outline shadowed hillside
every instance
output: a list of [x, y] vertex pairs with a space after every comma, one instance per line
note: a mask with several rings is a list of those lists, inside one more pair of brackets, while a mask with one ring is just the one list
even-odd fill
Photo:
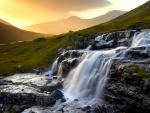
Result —
[[14, 26], [9, 23], [1, 19], [0, 18], [0, 23], [2, 23], [7, 25]]
[[18, 41], [27, 41], [32, 40], [39, 37], [44, 36], [43, 34], [31, 32], [22, 30], [13, 26], [8, 23], [4, 21], [0, 20], [0, 43], [6, 43]]

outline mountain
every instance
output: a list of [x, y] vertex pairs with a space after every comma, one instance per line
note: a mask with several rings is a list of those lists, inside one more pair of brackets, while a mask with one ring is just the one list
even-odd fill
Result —
[[77, 32], [85, 35], [97, 33], [99, 32], [100, 33], [109, 32], [125, 29], [129, 29], [150, 28], [150, 1], [149, 1], [144, 4], [134, 9], [127, 13], [125, 13], [125, 14], [118, 17], [117, 18], [105, 23], [97, 25], [97, 26], [92, 27], [82, 30], [81, 30]]
[[56, 58], [56, 54], [57, 52], [61, 52], [62, 49], [59, 48], [67, 48], [73, 47], [78, 44], [80, 45], [84, 45], [84, 41], [85, 43], [90, 40], [89, 39], [92, 34], [92, 36], [96, 33], [102, 33], [116, 31], [123, 29], [139, 28], [150, 28], [150, 1], [143, 5], [119, 17], [113, 20], [93, 27], [75, 32], [71, 32], [64, 34], [56, 36], [53, 36], [53, 38], [41, 39], [37, 39], [33, 41], [13, 44], [0, 45], [0, 75], [11, 75], [17, 72], [18, 72], [18, 65], [21, 66], [20, 72], [28, 72], [33, 70], [34, 69], [42, 69], [46, 67], [44, 66], [49, 66], [50, 63]]
[[95, 18], [89, 19], [82, 19], [78, 17], [74, 16], [70, 17], [66, 19], [63, 19], [51, 22], [47, 22], [34, 25], [29, 26], [24, 28], [26, 30], [37, 32], [49, 34], [58, 34], [65, 33], [71, 30], [74, 31], [80, 30], [86, 28], [102, 23], [106, 22], [119, 16], [125, 13], [124, 11], [114, 10], [112, 11], [111, 11], [101, 16]]
[[31, 32], [23, 30], [20, 29], [15, 27], [7, 22], [3, 21], [5, 20], [0, 20], [0, 43], [6, 43], [18, 41], [27, 41], [32, 40], [36, 38], [44, 36], [43, 34]]

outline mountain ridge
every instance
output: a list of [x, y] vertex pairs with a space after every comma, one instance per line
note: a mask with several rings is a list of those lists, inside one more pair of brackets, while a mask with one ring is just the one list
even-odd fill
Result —
[[2, 20], [1, 19], [0, 26], [0, 37], [1, 35], [0, 39], [0, 43], [6, 43], [20, 41], [30, 41], [36, 38], [44, 36], [44, 34], [36, 33], [28, 31], [22, 30]]
[[100, 24], [92, 27], [89, 27], [89, 28], [78, 31], [78, 33], [85, 34], [83, 35], [88, 35], [92, 33], [92, 34], [95, 33], [102, 33], [115, 31], [120, 30], [130, 29], [145, 28], [150, 28], [150, 1], [149, 1], [144, 4], [126, 13], [125, 14], [118, 17], [112, 20], [105, 23]]
[[29, 26], [28, 26], [22, 29], [24, 29], [30, 31], [38, 32], [43, 33], [54, 34], [58, 34], [65, 33], [69, 31], [75, 31], [86, 28], [96, 25], [100, 23], [103, 23], [110, 20], [115, 18], [125, 13], [126, 12], [118, 10], [114, 10], [112, 11], [111, 11], [103, 15], [90, 19], [82, 19], [76, 16], [72, 16], [68, 18], [58, 20], [54, 21], [46, 22], [33, 25]]

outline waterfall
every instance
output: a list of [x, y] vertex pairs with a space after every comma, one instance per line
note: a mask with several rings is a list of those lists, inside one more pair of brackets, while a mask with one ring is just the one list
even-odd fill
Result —
[[50, 69], [50, 70], [45, 72], [44, 75], [52, 75], [56, 73], [57, 71], [58, 61], [58, 57], [53, 63]]
[[84, 50], [90, 50], [92, 46], [90, 45]]
[[107, 81], [107, 76], [111, 67], [112, 61], [113, 63], [113, 57], [114, 59], [117, 54], [118, 49], [119, 50], [123, 50], [126, 48], [124, 47], [120, 47], [115, 49], [102, 51], [87, 51], [85, 57], [75, 69], [71, 70], [66, 80], [65, 81], [65, 89], [66, 95], [70, 95], [75, 98], [77, 98], [81, 100], [84, 99], [82, 100], [88, 99], [86, 100], [98, 99], [102, 99], [103, 97], [102, 93], [101, 93]]
[[133, 39], [131, 46], [132, 47], [142, 46], [145, 45], [150, 44], [150, 31], [149, 30], [145, 30], [147, 31], [144, 31], [140, 33], [138, 33], [138, 32], [134, 34]]
[[[90, 51], [86, 51], [86, 54], [83, 59], [76, 68], [72, 69], [68, 75], [68, 76], [65, 81], [64, 85], [65, 89], [65, 95], [73, 99], [88, 100], [86, 101], [90, 102], [94, 100], [99, 100], [100, 103], [103, 99], [103, 90], [107, 82], [108, 77], [110, 69], [112, 65], [113, 61], [113, 59], [118, 58], [125, 57], [125, 55], [130, 49], [134, 47], [134, 48], [137, 47], [150, 44], [150, 32], [148, 31], [144, 31], [139, 33], [136, 32], [133, 37], [131, 47], [118, 47], [114, 49], [108, 50]], [[102, 38], [101, 36], [100, 39]], [[100, 38], [95, 38], [98, 39]]]
[[[141, 51], [141, 47], [146, 49], [147, 52], [150, 51], [150, 31], [147, 30], [140, 32], [135, 32], [133, 36], [134, 37], [130, 37], [132, 40], [131, 47], [127, 47], [121, 46], [114, 49], [92, 51], [88, 49], [84, 50], [79, 50], [84, 52], [81, 57], [78, 64], [75, 68], [71, 69], [66, 79], [63, 78], [64, 84], [64, 89], [62, 89], [66, 98], [70, 98], [68, 99], [71, 100], [78, 99], [77, 103], [75, 101], [75, 105], [71, 106], [72, 107], [78, 108], [77, 104], [81, 105], [78, 105], [83, 107], [87, 105], [92, 105], [97, 103], [100, 104], [104, 102], [104, 96], [103, 92], [106, 85], [108, 81], [109, 75], [110, 70], [112, 65], [115, 60], [113, 59], [120, 59], [127, 58], [126, 56], [129, 51], [136, 50], [140, 50], [140, 52], [143, 52], [143, 48]], [[26, 110], [22, 113], [28, 113], [32, 110], [37, 112], [38, 113], [42, 113], [51, 112], [55, 113], [55, 110], [60, 110], [61, 106], [62, 107], [66, 108], [66, 112], [77, 112], [75, 111], [71, 111], [75, 109], [68, 109], [66, 106], [69, 106], [69, 104], [74, 104], [67, 101], [66, 103], [63, 103], [59, 106], [57, 105], [49, 109], [47, 109], [43, 111], [43, 108], [38, 108], [34, 107]], [[62, 74], [63, 67], [63, 61], [67, 60], [70, 61], [74, 59], [74, 57], [71, 57], [64, 55], [62, 60], [61, 63], [58, 59], [60, 58], [57, 58], [53, 64], [49, 73], [52, 74], [56, 72], [58, 76]], [[102, 36], [96, 37], [95, 41], [100, 42], [98, 41], [105, 42], [103, 35]], [[111, 35], [111, 33], [110, 33], [104, 37], [108, 39]], [[127, 40], [130, 41], [130, 40], [131, 39]], [[78, 54], [77, 57], [78, 59]]]

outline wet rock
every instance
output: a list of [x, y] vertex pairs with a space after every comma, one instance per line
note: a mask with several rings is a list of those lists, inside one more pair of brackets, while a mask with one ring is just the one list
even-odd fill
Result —
[[76, 58], [81, 57], [84, 52], [83, 51], [73, 50], [69, 50], [71, 51], [67, 51], [60, 55], [58, 59], [58, 63], [62, 62], [64, 59], [71, 58]]
[[51, 98], [51, 95], [47, 93], [43, 93], [38, 90], [27, 86], [20, 85], [14, 86], [16, 85], [9, 86], [11, 85], [5, 85], [7, 86], [2, 86], [0, 87], [1, 89], [0, 96], [2, 99], [1, 104], [8, 105], [8, 104], [11, 105], [38, 105], [48, 106], [49, 104], [49, 106], [54, 104], [56, 99], [54, 100], [52, 96]]
[[[150, 101], [149, 103], [150, 97], [149, 92], [150, 92], [149, 88], [150, 80], [150, 76], [145, 76], [147, 72], [148, 74], [149, 72], [150, 71], [145, 69], [147, 68], [143, 67], [143, 66], [147, 66], [145, 64], [143, 65], [141, 63], [139, 64], [133, 64], [123, 63], [123, 61], [122, 60], [120, 64], [119, 62], [113, 64], [110, 74], [110, 78], [108, 83], [105, 88], [104, 93], [105, 100], [110, 104], [115, 105], [118, 109], [121, 112], [132, 113], [130, 112], [139, 113], [149, 113], [150, 108], [147, 106], [150, 106]], [[149, 66], [147, 64], [148, 68]], [[109, 108], [105, 109], [108, 110], [108, 109]]]
[[94, 108], [94, 112], [97, 113], [120, 113], [120, 112], [116, 106], [107, 104], [102, 104], [104, 105], [98, 105]]
[[79, 59], [67, 59], [61, 62], [61, 73], [63, 77], [67, 77], [66, 76], [70, 71], [72, 69], [77, 65], [79, 61], [77, 60]]
[[141, 59], [139, 60], [150, 58], [150, 57], [149, 53], [146, 53], [142, 51], [132, 50], [130, 51], [128, 51], [126, 55], [126, 57], [127, 57], [132, 60], [134, 60]]
[[64, 98], [63, 97], [63, 93], [61, 92], [62, 91], [56, 90], [51, 93], [51, 97], [52, 97], [56, 100]]
[[83, 51], [73, 50], [71, 51], [66, 51], [65, 53], [61, 54], [59, 58], [58, 59], [58, 66], [57, 75], [59, 75], [65, 78], [70, 71], [72, 69], [78, 64], [81, 59], [81, 58], [84, 53]]
[[45, 91], [51, 92], [57, 89], [61, 89], [63, 87], [61, 83], [59, 82], [55, 83], [51, 83], [45, 86], [38, 86], [39, 89], [44, 92]]
[[103, 49], [107, 49], [114, 48], [118, 46], [130, 46], [131, 44], [132, 38], [136, 31], [134, 30], [129, 30], [127, 31], [121, 31], [115, 32], [104, 34], [102, 34], [96, 38], [95, 37], [95, 41], [92, 45], [92, 50]]
[[27, 106], [36, 106], [34, 105], [43, 106], [53, 106], [58, 99], [63, 99], [63, 95], [60, 91], [56, 90], [62, 88], [62, 84], [59, 82], [52, 82], [50, 77], [43, 76], [31, 74], [27, 74], [23, 75], [22, 73], [21, 77], [18, 73], [18, 75], [16, 75], [8, 77], [1, 79], [2, 83], [0, 86], [0, 104], [2, 104], [4, 106], [11, 105], [11, 106], [15, 105], [20, 106], [24, 105]]

